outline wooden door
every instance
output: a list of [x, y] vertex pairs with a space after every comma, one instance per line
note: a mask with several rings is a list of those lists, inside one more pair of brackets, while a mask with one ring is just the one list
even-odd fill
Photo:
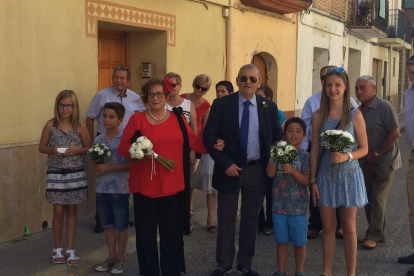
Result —
[[266, 64], [262, 56], [255, 54], [257, 55], [254, 55], [252, 60], [251, 63], [255, 65], [260, 71], [261, 75], [261, 80], [262, 84], [267, 84], [267, 69]]
[[98, 90], [103, 89], [112, 85], [112, 74], [115, 67], [121, 65], [129, 67], [129, 34], [125, 32], [120, 32], [100, 29], [98, 32]]

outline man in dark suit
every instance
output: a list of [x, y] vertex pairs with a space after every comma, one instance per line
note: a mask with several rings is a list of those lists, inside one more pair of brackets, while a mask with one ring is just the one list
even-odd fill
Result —
[[[242, 66], [236, 79], [239, 91], [230, 95], [215, 100], [211, 108], [209, 118], [203, 133], [203, 140], [206, 147], [215, 162], [213, 177], [213, 187], [218, 190], [218, 224], [216, 256], [217, 268], [210, 276], [222, 276], [231, 270], [235, 253], [235, 226], [238, 207], [238, 199], [240, 190], [242, 194], [238, 260], [237, 270], [246, 276], [259, 276], [257, 272], [251, 268], [252, 259], [255, 251], [256, 231], [258, 219], [258, 213], [265, 195], [265, 168], [268, 162], [270, 149], [272, 143], [283, 139], [283, 134], [278, 122], [278, 112], [276, 104], [262, 97], [254, 94], [261, 84], [259, 69], [252, 64]], [[225, 140], [225, 147], [223, 151], [219, 152], [214, 149], [214, 145], [219, 138]]]

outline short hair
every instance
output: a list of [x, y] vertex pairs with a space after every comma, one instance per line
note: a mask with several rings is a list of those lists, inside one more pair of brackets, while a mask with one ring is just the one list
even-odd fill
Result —
[[217, 87], [221, 85], [224, 86], [229, 93], [230, 94], [234, 92], [234, 88], [231, 82], [229, 81], [224, 80], [219, 82], [215, 85], [217, 91]]
[[240, 72], [243, 70], [248, 69], [246, 70], [252, 69], [257, 70], [259, 80], [261, 78], [261, 74], [259, 69], [253, 64], [246, 64], [244, 65], [240, 68], [240, 69], [238, 73], [238, 77], [240, 76]]
[[265, 84], [262, 84], [258, 89], [258, 90], [262, 90], [264, 93], [266, 98], [272, 100], [273, 100], [273, 97], [274, 93], [272, 89], [270, 88], [271, 87]]
[[407, 60], [406, 65], [407, 66], [409, 66], [414, 65], [414, 55], [412, 56]]
[[166, 74], [165, 77], [170, 78], [175, 78], [177, 80], [177, 84], [181, 84], [182, 83], [182, 79], [180, 75], [176, 73], [172, 72], [170, 72]]
[[104, 109], [109, 109], [114, 110], [118, 118], [119, 119], [123, 119], [125, 114], [125, 107], [121, 104], [117, 102], [108, 102], [104, 104]]
[[164, 94], [167, 98], [167, 94], [165, 90], [165, 84], [164, 80], [154, 78], [147, 81], [141, 88], [142, 100], [145, 105], [148, 101], [148, 93], [151, 88], [155, 85], [162, 85]]
[[357, 83], [361, 81], [368, 81], [370, 84], [375, 85], [376, 85], [376, 81], [372, 76], [366, 75], [364, 75], [360, 77], [356, 80], [356, 84]]
[[112, 80], [115, 76], [115, 72], [118, 71], [126, 71], [127, 73], [127, 80], [130, 81], [131, 79], [131, 70], [127, 67], [122, 65], [118, 65], [120, 66], [115, 67], [113, 73]]
[[208, 75], [204, 74], [200, 74], [202, 75], [198, 75], [194, 78], [192, 86], [193, 86], [194, 89], [196, 84], [200, 85], [200, 83], [203, 83], [207, 85], [207, 87], [205, 88], [209, 89], [211, 85], [212, 80], [211, 79]]
[[320, 69], [320, 75], [324, 72], [328, 71], [327, 70], [327, 69], [335, 67], [334, 65], [327, 65], [329, 66], [325, 66]]
[[301, 127], [303, 131], [304, 134], [306, 134], [306, 123], [301, 118], [297, 117], [293, 117], [289, 119], [285, 122], [284, 129], [284, 133], [286, 133], [288, 126], [293, 123], [298, 123]]

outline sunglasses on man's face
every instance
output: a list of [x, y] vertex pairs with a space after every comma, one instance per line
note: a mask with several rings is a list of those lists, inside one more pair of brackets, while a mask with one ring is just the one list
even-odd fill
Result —
[[180, 84], [177, 83], [171, 83], [170, 85], [174, 88]]
[[330, 67], [332, 68], [328, 68], [326, 72], [329, 73], [335, 73], [333, 72], [340, 73], [344, 73], [345, 71], [345, 69], [341, 67]]
[[203, 87], [199, 86], [201, 85], [195, 84], [195, 88], [198, 90], [202, 90], [200, 91], [204, 92], [208, 91], [208, 88]]
[[255, 83], [259, 80], [254, 76], [250, 76], [242, 75], [244, 76], [240, 76], [239, 79], [242, 82], [246, 82], [249, 78], [251, 83]]

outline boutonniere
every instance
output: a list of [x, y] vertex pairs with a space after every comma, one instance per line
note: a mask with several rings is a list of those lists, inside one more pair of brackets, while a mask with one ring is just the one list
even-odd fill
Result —
[[262, 111], [261, 109], [262, 113], [268, 106], [268, 105], [264, 100], [262, 103]]

